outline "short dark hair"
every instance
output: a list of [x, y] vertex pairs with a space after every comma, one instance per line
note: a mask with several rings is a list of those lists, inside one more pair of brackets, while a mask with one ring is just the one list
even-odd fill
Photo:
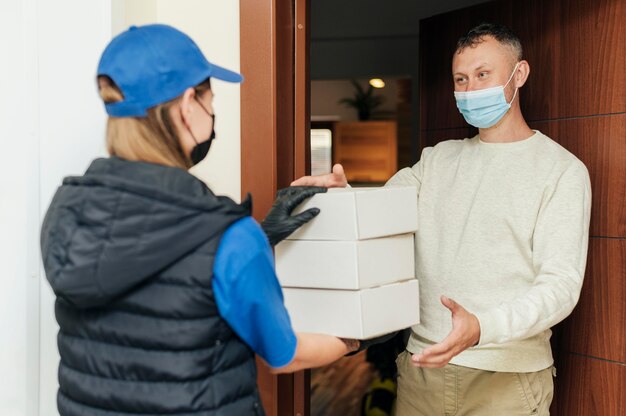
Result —
[[522, 48], [520, 40], [511, 29], [503, 25], [492, 23], [484, 22], [474, 27], [465, 35], [461, 37], [457, 42], [456, 53], [460, 53], [464, 49], [468, 47], [474, 47], [483, 41], [485, 36], [490, 36], [497, 40], [501, 44], [510, 48], [515, 57], [518, 61], [522, 59]]

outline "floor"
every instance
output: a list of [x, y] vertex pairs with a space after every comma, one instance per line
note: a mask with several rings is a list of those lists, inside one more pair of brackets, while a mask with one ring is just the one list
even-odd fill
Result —
[[351, 357], [345, 357], [330, 365], [312, 371], [311, 378], [311, 416], [360, 416], [361, 401], [376, 374], [376, 370], [365, 360], [365, 351]]

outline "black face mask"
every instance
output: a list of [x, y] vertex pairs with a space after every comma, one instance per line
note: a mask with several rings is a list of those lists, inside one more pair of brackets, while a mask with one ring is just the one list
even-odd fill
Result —
[[192, 150], [190, 157], [193, 165], [200, 163], [207, 155], [211, 146], [212, 142], [216, 138], [215, 127], [215, 115], [210, 113], [207, 109], [202, 103], [196, 96], [195, 98], [198, 103], [212, 120], [212, 130], [211, 134], [209, 138], [203, 142], [199, 143], [192, 134], [192, 137], [196, 143], [196, 146]]
[[[205, 141], [197, 144], [192, 150], [190, 157], [193, 164], [195, 165], [202, 161], [207, 155], [211, 146], [212, 142], [216, 138], [215, 130], [213, 129], [210, 137]], [[214, 115], [213, 118], [214, 121]]]

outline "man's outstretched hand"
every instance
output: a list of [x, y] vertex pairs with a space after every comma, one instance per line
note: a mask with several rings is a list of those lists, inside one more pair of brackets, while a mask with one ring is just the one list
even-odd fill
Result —
[[276, 199], [266, 217], [261, 223], [261, 227], [267, 236], [271, 246], [274, 246], [317, 215], [321, 211], [317, 208], [311, 208], [297, 215], [291, 216], [293, 210], [306, 199], [317, 193], [322, 193], [327, 191], [326, 187], [304, 186], [292, 186], [278, 191]]
[[335, 164], [332, 169], [332, 173], [323, 175], [311, 176], [305, 176], [298, 179], [291, 183], [291, 186], [319, 186], [328, 188], [339, 187], [347, 187], [347, 179], [341, 164]]
[[412, 364], [417, 367], [434, 368], [439, 368], [448, 364], [452, 358], [469, 348], [478, 344], [480, 337], [480, 324], [477, 317], [469, 312], [455, 301], [444, 296], [441, 296], [441, 301], [443, 305], [451, 311], [453, 329], [445, 339], [441, 342], [424, 349], [421, 354], [414, 354], [412, 357]]

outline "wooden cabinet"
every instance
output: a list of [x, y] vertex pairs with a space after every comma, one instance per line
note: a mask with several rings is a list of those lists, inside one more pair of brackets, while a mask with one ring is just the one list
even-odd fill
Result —
[[334, 163], [339, 163], [343, 165], [349, 182], [373, 182], [378, 183], [387, 181], [397, 170], [397, 129], [396, 122], [392, 120], [379, 121], [339, 122], [335, 124], [335, 136], [333, 142], [333, 154]]

